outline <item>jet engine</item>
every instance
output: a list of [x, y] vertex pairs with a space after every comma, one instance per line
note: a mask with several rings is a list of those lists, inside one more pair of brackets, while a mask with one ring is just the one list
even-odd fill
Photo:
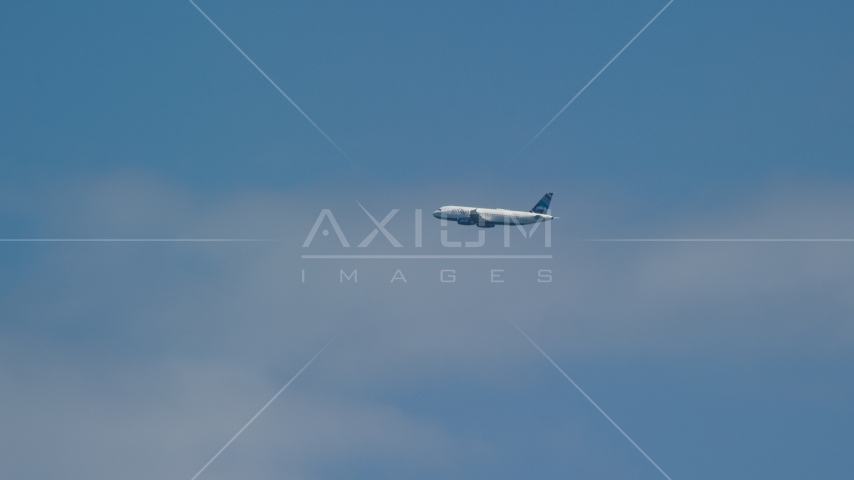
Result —
[[468, 226], [473, 225], [476, 223], [469, 217], [460, 217], [456, 222], [460, 225], [464, 225]]

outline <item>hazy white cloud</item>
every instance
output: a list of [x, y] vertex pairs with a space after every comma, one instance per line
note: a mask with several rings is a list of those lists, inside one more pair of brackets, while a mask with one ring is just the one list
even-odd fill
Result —
[[[332, 208], [354, 245], [374, 228], [348, 195], [327, 194], [321, 202], [299, 193], [243, 192], [215, 202], [143, 174], [124, 173], [70, 186], [40, 209], [41, 229], [56, 237], [67, 228], [80, 236], [153, 236], [282, 238], [282, 242], [259, 244], [89, 244], [26, 246], [29, 265], [2, 293], [3, 396], [2, 441], [7, 473], [17, 477], [109, 478], [190, 477], [280, 386], [337, 331], [342, 332], [331, 348], [205, 473], [205, 477], [316, 478], [349, 469], [369, 473], [381, 467], [383, 475], [451, 475], [468, 458], [493, 459], [503, 447], [496, 437], [465, 432], [453, 421], [402, 408], [391, 398], [400, 388], [427, 399], [458, 383], [487, 391], [504, 388], [510, 377], [523, 381], [541, 361], [506, 320], [511, 315], [557, 359], [661, 355], [678, 360], [681, 356], [782, 355], [792, 350], [824, 355], [851, 349], [854, 338], [851, 325], [854, 254], [846, 244], [615, 244], [571, 242], [583, 227], [565, 215], [554, 228], [554, 260], [539, 266], [521, 263], [309, 262], [300, 260], [301, 244], [321, 208]], [[810, 187], [774, 188], [746, 199], [740, 205], [702, 216], [661, 220], [645, 227], [669, 237], [735, 237], [844, 235], [854, 200], [837, 187], [831, 193]], [[392, 191], [363, 204], [378, 215], [402, 208], [389, 228], [406, 246], [411, 245], [412, 208], [425, 209], [425, 238], [437, 244], [438, 227], [428, 213], [440, 199], [427, 190], [407, 196]], [[339, 269], [359, 269], [359, 283], [339, 283]], [[440, 268], [457, 269], [457, 284], [439, 283]], [[542, 267], [553, 270], [554, 283], [537, 283], [536, 271]], [[505, 284], [489, 283], [489, 269], [504, 268]], [[389, 282], [397, 267], [406, 274], [407, 284]], [[378, 238], [370, 252], [393, 250]], [[459, 229], [453, 234], [476, 235], [476, 231]], [[439, 251], [438, 245], [425, 245], [424, 252]], [[309, 281], [299, 281], [304, 268]]]

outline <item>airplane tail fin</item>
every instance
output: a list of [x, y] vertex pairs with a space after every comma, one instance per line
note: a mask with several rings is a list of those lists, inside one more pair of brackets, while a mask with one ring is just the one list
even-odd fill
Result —
[[551, 199], [552, 199], [553, 193], [546, 193], [542, 198], [529, 212], [535, 213], [544, 214], [548, 211]]

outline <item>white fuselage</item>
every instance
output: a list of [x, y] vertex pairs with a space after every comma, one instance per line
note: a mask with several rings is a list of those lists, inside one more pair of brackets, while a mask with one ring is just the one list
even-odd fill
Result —
[[483, 208], [460, 206], [443, 206], [433, 213], [433, 217], [455, 221], [464, 225], [476, 225], [482, 227], [488, 228], [500, 225], [512, 225], [516, 224], [523, 225], [552, 220], [554, 217], [550, 215], [530, 212], [488, 208]]

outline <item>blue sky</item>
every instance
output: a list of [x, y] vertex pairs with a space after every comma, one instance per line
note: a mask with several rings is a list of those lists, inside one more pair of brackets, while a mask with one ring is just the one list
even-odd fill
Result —
[[[197, 2], [358, 165], [349, 164], [188, 2], [11, 4], [0, 7], [0, 112], [0, 238], [269, 238], [277, 242], [220, 244], [0, 243], [0, 476], [11, 478], [189, 478], [338, 331], [342, 332], [328, 349], [200, 478], [663, 478], [507, 321], [515, 320], [674, 478], [851, 478], [853, 324], [854, 251], [845, 243], [655, 244], [582, 242], [594, 238], [854, 238], [854, 146], [850, 139], [854, 66], [853, 6], [845, 2], [755, 4], [675, 2], [520, 156], [518, 151], [667, 2], [374, 2], [237, 3], [208, 0]], [[513, 253], [554, 254], [546, 262], [314, 262], [301, 259], [302, 244], [321, 208], [330, 208], [354, 245], [374, 229], [356, 201], [379, 219], [398, 207], [388, 229], [413, 253], [413, 210], [425, 211], [423, 253], [444, 253], [432, 210], [447, 203], [529, 209], [545, 191], [554, 191], [553, 246], [513, 236]], [[315, 239], [311, 252], [343, 252], [332, 235]], [[503, 253], [501, 229], [493, 229], [482, 252]], [[366, 252], [397, 253], [380, 234]], [[449, 236], [474, 241], [478, 231], [451, 226]], [[339, 282], [338, 271], [359, 269], [359, 283]], [[455, 269], [455, 284], [439, 283], [440, 269]], [[553, 283], [536, 282], [541, 269], [552, 270]], [[406, 275], [406, 284], [388, 282], [398, 268]], [[493, 269], [503, 270], [501, 285], [489, 281]]]

